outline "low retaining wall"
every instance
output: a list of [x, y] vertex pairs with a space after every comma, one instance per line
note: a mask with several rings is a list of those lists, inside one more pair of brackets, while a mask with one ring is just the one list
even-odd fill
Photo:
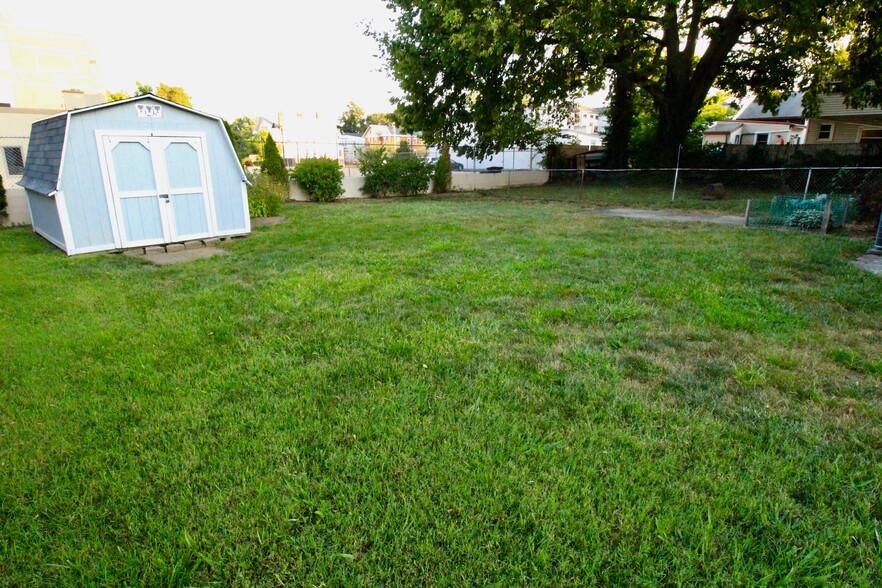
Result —
[[[549, 173], [543, 170], [535, 171], [505, 171], [498, 173], [452, 172], [452, 190], [456, 192], [495, 189], [522, 186], [536, 186], [546, 184], [549, 178]], [[343, 178], [344, 193], [340, 198], [368, 198], [361, 190], [364, 184], [364, 178], [359, 176]], [[292, 181], [289, 194], [290, 199], [297, 201], [309, 201], [308, 197], [296, 183]]]

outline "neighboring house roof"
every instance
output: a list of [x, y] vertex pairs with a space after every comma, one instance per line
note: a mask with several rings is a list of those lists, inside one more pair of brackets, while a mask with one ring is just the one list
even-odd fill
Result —
[[802, 102], [804, 93], [796, 93], [784, 100], [775, 111], [769, 111], [764, 108], [754, 100], [747, 104], [735, 117], [736, 120], [745, 120], [749, 119], [753, 120], [772, 119], [804, 119]]
[[[175, 103], [151, 94], [146, 94], [126, 99], [72, 110], [33, 122], [28, 147], [28, 154], [23, 175], [18, 185], [44, 195], [52, 195], [58, 188], [64, 149], [66, 131], [70, 117], [94, 110], [106, 108], [113, 108], [125, 104], [148, 99], [216, 121], [223, 126], [223, 119]], [[234, 158], [239, 159], [225, 130], [223, 134], [227, 141], [230, 151]], [[243, 181], [247, 181], [241, 166], [238, 166]]]
[[723, 133], [727, 134], [736, 131], [742, 127], [743, 123], [732, 121], [717, 121], [715, 124], [704, 131], [705, 134], [719, 134]]
[[401, 128], [390, 125], [369, 125], [363, 136], [379, 137], [408, 136], [419, 137], [421, 133], [412, 133], [414, 134], [407, 133]]

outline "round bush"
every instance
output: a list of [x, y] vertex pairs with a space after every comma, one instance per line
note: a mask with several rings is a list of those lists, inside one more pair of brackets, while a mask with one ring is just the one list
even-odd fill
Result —
[[344, 193], [343, 182], [343, 172], [338, 162], [327, 157], [304, 159], [292, 170], [291, 176], [312, 201], [325, 202], [333, 201]]

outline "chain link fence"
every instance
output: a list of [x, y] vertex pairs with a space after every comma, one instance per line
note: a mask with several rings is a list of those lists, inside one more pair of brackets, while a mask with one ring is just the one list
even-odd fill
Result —
[[24, 169], [24, 165], [27, 154], [28, 137], [20, 136], [0, 136], [0, 176], [6, 192], [6, 199], [5, 218], [0, 220], [7, 224], [26, 224], [30, 222], [30, 218], [24, 189], [15, 184], [21, 179]]
[[[280, 149], [288, 167], [293, 167], [305, 158], [326, 157], [337, 160], [346, 170], [347, 176], [354, 177], [359, 176], [358, 167], [361, 161], [361, 154], [364, 150], [384, 148], [389, 156], [407, 156], [416, 155], [436, 162], [440, 155], [440, 150], [415, 140], [410, 143], [366, 143], [355, 136], [331, 141], [320, 141], [289, 139], [282, 141]], [[473, 158], [457, 155], [456, 149], [451, 149], [451, 164], [453, 172], [471, 172], [490, 173], [506, 170], [515, 171], [542, 170], [545, 157], [544, 151], [534, 148], [521, 150], [510, 149], [491, 154], [482, 159]]]
[[[626, 169], [622, 170], [584, 169], [550, 170], [548, 184], [535, 192], [534, 196], [554, 200], [573, 201], [610, 207], [631, 206], [654, 208], [668, 207], [692, 209], [702, 209], [744, 214], [749, 200], [751, 204], [751, 226], [785, 227], [806, 230], [820, 230], [823, 226], [834, 228], [851, 221], [875, 222], [882, 210], [882, 167], [825, 167], [821, 168], [727, 169]], [[830, 203], [828, 224], [824, 224], [824, 211]]]

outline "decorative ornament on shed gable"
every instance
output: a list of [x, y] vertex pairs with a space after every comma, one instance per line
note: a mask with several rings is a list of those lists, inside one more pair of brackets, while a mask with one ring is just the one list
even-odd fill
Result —
[[137, 110], [137, 114], [139, 118], [162, 118], [162, 105], [140, 104], [135, 105]]

